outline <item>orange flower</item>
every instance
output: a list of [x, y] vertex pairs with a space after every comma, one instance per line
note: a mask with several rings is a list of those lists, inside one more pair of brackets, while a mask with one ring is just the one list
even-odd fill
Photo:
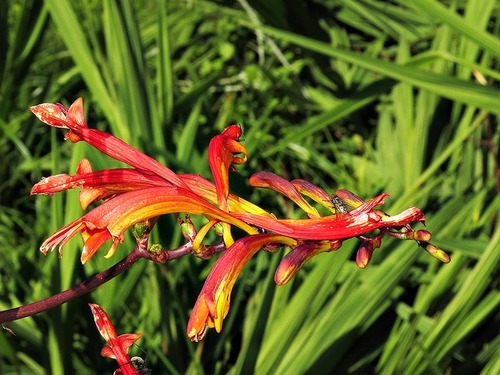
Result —
[[258, 234], [245, 237], [237, 241], [222, 254], [211, 270], [198, 297], [190, 317], [187, 328], [187, 333], [191, 340], [196, 341], [201, 340], [204, 336], [208, 327], [215, 327], [216, 331], [220, 332], [222, 328], [222, 323], [229, 310], [230, 302], [230, 295], [235, 282], [238, 276], [249, 259], [262, 247], [269, 244], [283, 244], [289, 246], [293, 246], [297, 243], [294, 239], [278, 235], [266, 234]]
[[47, 239], [41, 246], [41, 250], [45, 253], [59, 245], [60, 249], [69, 239], [77, 233], [81, 233], [84, 241], [84, 246], [81, 257], [82, 264], [87, 262], [102, 245], [110, 239], [114, 240], [112, 246], [106, 257], [113, 256], [118, 244], [123, 241], [125, 231], [132, 226], [152, 218], [170, 213], [180, 212], [197, 215], [203, 215], [210, 219], [227, 222], [234, 225], [251, 234], [257, 233], [256, 229], [226, 212], [222, 211], [191, 191], [178, 186], [166, 186], [162, 187], [154, 187], [125, 192], [113, 197], [80, 218], [62, 228]]
[[[190, 174], [179, 175], [157, 161], [109, 134], [88, 127], [83, 116], [83, 103], [80, 97], [68, 109], [59, 104], [41, 104], [30, 109], [42, 121], [54, 127], [68, 129], [66, 138], [73, 142], [84, 141], [111, 157], [132, 167], [94, 171], [87, 159], [81, 161], [74, 176], [63, 174], [44, 178], [32, 188], [32, 193], [49, 195], [75, 187], [81, 188], [80, 204], [83, 209], [100, 200], [104, 202], [78, 219], [58, 230], [42, 244], [41, 250], [45, 253], [59, 246], [59, 251], [70, 238], [79, 233], [83, 239], [82, 263], [87, 262], [104, 243], [111, 240], [112, 244], [106, 257], [113, 255], [118, 244], [123, 241], [125, 231], [132, 226], [147, 222], [154, 222], [159, 216], [171, 213], [181, 213], [204, 216], [209, 222], [197, 230], [188, 218], [183, 224], [188, 250], [201, 257], [205, 257], [226, 246], [226, 250], [214, 265], [195, 304], [187, 328], [188, 336], [194, 341], [201, 340], [210, 326], [219, 332], [230, 305], [230, 295], [236, 279], [249, 259], [262, 247], [272, 249], [284, 245], [291, 249], [276, 269], [275, 280], [279, 286], [289, 281], [310, 258], [320, 253], [337, 250], [345, 239], [356, 237], [363, 241], [356, 255], [356, 263], [361, 268], [366, 267], [375, 249], [380, 247], [382, 238], [387, 235], [404, 240], [413, 240], [432, 255], [444, 262], [449, 262], [449, 255], [430, 243], [431, 233], [425, 230], [413, 230], [409, 224], [413, 222], [424, 222], [424, 214], [415, 206], [393, 216], [375, 208], [383, 204], [388, 192], [366, 201], [347, 190], [338, 190], [332, 197], [322, 189], [305, 180], [298, 179], [290, 182], [270, 172], [257, 172], [250, 179], [250, 185], [272, 189], [293, 201], [306, 213], [307, 219], [281, 219], [229, 191], [229, 172], [234, 164], [241, 164], [246, 161], [247, 151], [239, 141], [242, 134], [240, 126], [231, 125], [210, 141], [208, 155], [210, 167], [214, 179], [213, 183], [199, 176]], [[132, 336], [122, 335], [117, 338], [107, 315], [96, 305], [91, 305], [94, 315], [107, 330], [103, 331], [109, 347], [112, 338], [115, 346], [127, 349]], [[212, 246], [201, 245], [204, 235], [217, 224], [221, 224], [224, 243]], [[235, 242], [232, 237], [231, 228], [234, 224], [246, 234]], [[306, 198], [311, 199], [330, 214], [323, 216]], [[169, 259], [164, 251], [157, 259]]]
[[[222, 133], [212, 138], [209, 144], [208, 155], [208, 159], [211, 171], [214, 178], [218, 205], [221, 210], [228, 212], [228, 204], [227, 200], [229, 195], [229, 170], [231, 170], [233, 164], [243, 164], [246, 160], [246, 150], [239, 140], [242, 134], [241, 126], [236, 125], [231, 125], [225, 129]], [[226, 246], [230, 246], [234, 241], [231, 235], [230, 226], [226, 223], [222, 223], [224, 241]], [[236, 154], [242, 154], [244, 157], [237, 157]]]

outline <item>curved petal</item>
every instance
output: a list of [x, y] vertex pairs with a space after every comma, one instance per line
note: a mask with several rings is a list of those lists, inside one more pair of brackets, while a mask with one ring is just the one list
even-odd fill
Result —
[[137, 223], [142, 222], [149, 218], [159, 216], [170, 213], [175, 213], [179, 212], [198, 215], [203, 215], [210, 219], [216, 219], [222, 222], [226, 222], [236, 226], [248, 233], [253, 234], [258, 233], [253, 227], [242, 221], [212, 205], [191, 191], [175, 186], [148, 188], [124, 193], [109, 200], [88, 213], [84, 217], [85, 222], [94, 225], [99, 228], [107, 227], [114, 237], [121, 237], [124, 231], [131, 226]]
[[[210, 202], [217, 204], [217, 198], [215, 184], [198, 175], [190, 174], [179, 175], [187, 185], [188, 184], [193, 192], [201, 196]], [[260, 207], [234, 194], [229, 193], [228, 200], [227, 198], [229, 212], [247, 212], [269, 217], [274, 217], [274, 216]]]
[[89, 260], [106, 241], [113, 239], [111, 254], [118, 243], [122, 241], [124, 232], [130, 227], [136, 224], [161, 215], [180, 212], [190, 214], [203, 215], [210, 219], [228, 223], [236, 226], [249, 234], [256, 234], [258, 230], [230, 214], [219, 209], [192, 192], [177, 186], [147, 188], [126, 192], [111, 198], [102, 204], [75, 221], [62, 228], [49, 237], [42, 245], [41, 250], [45, 253], [59, 245], [62, 247], [74, 234], [81, 233], [84, 241], [84, 247], [81, 259], [83, 263]]
[[[229, 170], [233, 164], [243, 164], [246, 160], [246, 150], [239, 140], [242, 134], [241, 126], [236, 125], [230, 125], [220, 134], [212, 138], [209, 144], [208, 153], [208, 159], [210, 168], [214, 179], [217, 197], [217, 202], [220, 209], [224, 211], [228, 212], [228, 204], [227, 200], [229, 193]], [[224, 241], [228, 247], [233, 243], [229, 225], [223, 223], [223, 231]], [[237, 154], [243, 154], [243, 158], [235, 156]]]
[[51, 126], [58, 128], [63, 128], [68, 129], [68, 121], [66, 117], [67, 112], [67, 108], [59, 104], [47, 103], [43, 103], [38, 105], [30, 107], [31, 112], [41, 121]]
[[333, 212], [336, 212], [331, 202], [331, 196], [327, 193], [321, 188], [317, 186], [306, 180], [300, 179], [295, 179], [291, 181], [291, 182], [296, 189], [302, 194], [312, 199], [316, 202], [327, 208]]
[[401, 226], [412, 222], [424, 220], [424, 214], [418, 208], [412, 207], [395, 216], [388, 216], [380, 214], [371, 210], [376, 206], [383, 203], [384, 199], [388, 194], [386, 193], [364, 203], [357, 208], [344, 215], [335, 215], [314, 219], [289, 219], [285, 220], [273, 219], [247, 213], [233, 213], [233, 216], [261, 228], [280, 234], [306, 240], [336, 240], [354, 237], [373, 230], [389, 226]]
[[290, 281], [304, 264], [310, 259], [319, 253], [337, 250], [342, 245], [342, 241], [339, 240], [335, 241], [317, 241], [313, 242], [309, 241], [303, 243], [292, 249], [281, 261], [276, 270], [274, 280], [277, 285], [283, 285]]
[[191, 314], [187, 328], [187, 333], [192, 341], [198, 341], [202, 339], [208, 327], [215, 327], [216, 331], [221, 332], [223, 320], [228, 312], [230, 304], [230, 295], [235, 282], [238, 276], [249, 259], [262, 247], [267, 244], [283, 244], [289, 246], [293, 246], [297, 243], [294, 239], [278, 235], [262, 234], [247, 236], [237, 241], [222, 254], [213, 267], [210, 272], [199, 295]]
[[263, 172], [258, 172], [252, 175], [249, 180], [249, 184], [254, 187], [263, 187], [272, 189], [287, 197], [294, 202], [312, 218], [320, 217], [318, 211], [307, 202], [292, 183], [285, 179], [271, 172], [261, 171]]
[[170, 169], [153, 158], [148, 156], [121, 140], [105, 132], [95, 129], [88, 128], [84, 120], [83, 103], [82, 98], [78, 98], [68, 109], [59, 104], [52, 104], [46, 103], [31, 107], [30, 110], [43, 122], [51, 126], [71, 129], [65, 137], [73, 142], [84, 141], [109, 156], [117, 160], [125, 163], [140, 170], [148, 171], [161, 177], [171, 183], [188, 189], [187, 185]]

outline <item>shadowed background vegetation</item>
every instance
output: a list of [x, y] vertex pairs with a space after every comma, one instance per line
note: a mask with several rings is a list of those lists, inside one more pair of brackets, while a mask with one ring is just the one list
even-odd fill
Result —
[[[80, 158], [88, 157], [96, 170], [119, 165], [85, 145], [64, 143], [62, 131], [41, 125], [27, 109], [42, 102], [61, 102], [67, 106], [80, 96], [84, 98], [89, 126], [106, 130], [180, 172], [198, 173], [210, 179], [207, 157], [208, 140], [232, 122], [243, 125], [249, 160], [232, 179], [232, 190], [280, 216], [300, 216], [299, 209], [276, 194], [249, 188], [246, 179], [257, 170], [269, 170], [288, 178], [305, 178], [332, 192], [344, 187], [367, 199], [385, 190], [392, 193], [385, 210], [391, 213], [415, 205], [425, 210], [433, 241], [452, 254], [452, 263], [443, 265], [410, 242], [385, 240], [366, 270], [357, 269], [352, 259], [357, 243], [349, 240], [338, 252], [316, 256], [285, 287], [275, 287], [272, 276], [281, 254], [260, 253], [245, 269], [234, 289], [231, 310], [220, 335], [210, 331], [203, 343], [190, 343], [185, 332], [187, 317], [213, 261], [202, 261], [189, 256], [163, 266], [142, 262], [90, 295], [44, 314], [5, 325], [16, 334], [3, 331], [0, 336], [0, 374], [111, 374], [117, 364], [99, 355], [104, 341], [98, 336], [87, 302], [99, 303], [111, 316], [119, 333], [144, 332], [140, 343], [155, 374], [290, 374], [319, 373], [439, 374], [500, 373], [499, 293], [498, 286], [500, 183], [498, 118], [500, 114], [500, 5], [496, 0], [438, 0], [212, 1], [130, 1], [10, 0], [0, 14], [0, 310], [39, 300], [65, 289], [115, 263], [132, 248], [128, 240], [109, 261], [98, 254], [83, 268], [79, 262], [81, 239], [69, 242], [61, 259], [54, 253], [44, 257], [37, 249], [48, 234], [81, 215], [76, 191], [50, 197], [29, 197], [29, 188], [43, 176], [74, 172]], [[182, 243], [174, 216], [161, 219], [152, 239], [170, 249]], [[139, 348], [132, 347], [132, 354], [146, 356]]]

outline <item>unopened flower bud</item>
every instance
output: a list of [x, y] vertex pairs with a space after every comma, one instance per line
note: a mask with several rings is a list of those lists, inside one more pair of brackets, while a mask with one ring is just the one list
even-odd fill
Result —
[[452, 260], [448, 254], [438, 247], [430, 243], [426, 244], [425, 249], [428, 253], [437, 259], [444, 263], [448, 263]]
[[413, 232], [414, 239], [418, 241], [427, 242], [431, 240], [431, 234], [429, 231], [425, 230], [415, 230], [417, 231]]
[[364, 269], [368, 264], [371, 259], [373, 252], [374, 248], [373, 247], [373, 242], [370, 240], [365, 240], [359, 248], [356, 254], [356, 264], [359, 268]]
[[197, 248], [198, 249], [193, 249], [192, 252], [195, 256], [201, 259], [209, 259], [215, 254], [214, 247], [209, 245], [202, 245]]
[[148, 227], [147, 222], [143, 221], [145, 222], [140, 222], [134, 225], [133, 230], [132, 232], [136, 240], [140, 240], [144, 235], [148, 229]]
[[181, 232], [185, 239], [189, 241], [193, 241], [197, 233], [195, 227], [188, 216], [184, 219], [185, 220], [179, 219], [180, 229], [181, 227]]
[[283, 285], [292, 279], [301, 267], [312, 257], [322, 252], [333, 251], [332, 246], [340, 246], [337, 242], [333, 245], [328, 241], [323, 241], [319, 242], [305, 242], [291, 250], [281, 261], [276, 270], [274, 280], [277, 285]]

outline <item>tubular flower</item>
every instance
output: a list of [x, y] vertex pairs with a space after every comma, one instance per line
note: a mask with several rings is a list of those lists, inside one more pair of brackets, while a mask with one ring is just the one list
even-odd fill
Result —
[[116, 359], [121, 369], [115, 371], [115, 374], [132, 375], [137, 375], [139, 374], [137, 370], [133, 365], [127, 353], [130, 346], [134, 344], [142, 335], [141, 333], [131, 334], [123, 334], [117, 337], [115, 329], [107, 313], [97, 304], [89, 303], [98, 331], [105, 340], [107, 344], [101, 351], [101, 356]]
[[57, 192], [61, 192], [76, 187], [81, 187], [80, 198], [80, 206], [84, 210], [91, 204], [103, 199], [129, 191], [138, 190], [145, 188], [165, 186], [171, 185], [157, 175], [150, 172], [124, 168], [116, 169], [110, 169], [93, 172], [90, 163], [86, 158], [80, 161], [76, 174], [72, 176], [65, 174], [56, 175], [44, 178], [32, 187], [31, 194], [36, 194], [51, 195]]
[[177, 174], [162, 164], [119, 139], [105, 132], [95, 129], [88, 128], [84, 118], [83, 103], [82, 98], [78, 98], [68, 109], [60, 104], [45, 103], [30, 107], [30, 109], [40, 120], [48, 125], [69, 130], [65, 137], [72, 142], [84, 141], [109, 156], [115, 159], [131, 166], [139, 170], [149, 171], [165, 179], [168, 183], [187, 188], [186, 184], [181, 180]]
[[319, 253], [337, 250], [342, 245], [342, 241], [338, 240], [336, 241], [310, 241], [304, 242], [292, 249], [281, 261], [276, 270], [274, 280], [277, 285], [283, 285], [292, 279], [302, 266], [304, 264], [311, 258]]
[[195, 194], [181, 187], [173, 186], [147, 188], [126, 192], [111, 198], [85, 215], [62, 228], [47, 239], [41, 246], [41, 250], [45, 253], [59, 245], [60, 249], [69, 239], [77, 233], [81, 233], [84, 241], [84, 246], [81, 257], [82, 264], [87, 262], [102, 245], [110, 239], [114, 241], [107, 257], [112, 256], [119, 242], [123, 242], [124, 232], [132, 226], [151, 218], [171, 213], [182, 212], [195, 215], [203, 215], [210, 219], [214, 219], [232, 224], [251, 234], [258, 233], [253, 227], [214, 206]]
[[238, 240], [222, 254], [213, 267], [210, 272], [198, 297], [190, 317], [187, 328], [187, 333], [191, 340], [196, 341], [201, 340], [204, 336], [208, 327], [215, 327], [216, 331], [220, 332], [222, 328], [222, 323], [229, 310], [231, 290], [238, 276], [247, 262], [259, 249], [268, 244], [275, 244], [277, 243], [292, 246], [296, 244], [296, 240], [284, 236], [268, 234], [258, 234], [256, 235], [248, 236]]
[[360, 206], [344, 215], [332, 215], [319, 218], [307, 219], [277, 219], [267, 218], [250, 213], [233, 213], [233, 216], [258, 227], [280, 234], [306, 240], [340, 240], [358, 236], [370, 231], [386, 227], [396, 227], [424, 219], [424, 215], [418, 208], [412, 207], [395, 216], [385, 216], [378, 213], [372, 208], [383, 203], [389, 193], [384, 193], [364, 203]]
[[281, 177], [269, 172], [261, 172], [253, 174], [249, 180], [249, 184], [254, 187], [264, 187], [272, 189], [284, 195], [295, 203], [303, 210], [307, 213], [310, 218], [316, 218], [320, 216], [317, 210], [306, 201], [292, 183]]
[[[224, 211], [228, 212], [228, 204], [227, 200], [229, 195], [229, 176], [228, 172], [232, 168], [232, 164], [242, 164], [246, 161], [247, 155], [246, 149], [239, 141], [242, 134], [241, 126], [235, 125], [231, 125], [225, 129], [222, 133], [212, 138], [209, 144], [208, 155], [209, 165], [214, 179], [217, 196], [217, 201], [220, 209]], [[227, 223], [223, 223], [223, 231], [224, 241], [228, 247], [234, 242], [230, 232], [230, 227]], [[242, 153], [243, 157], [235, 156]]]
[[[424, 223], [424, 213], [416, 207], [411, 207], [400, 213], [392, 216], [376, 208], [383, 203], [389, 192], [365, 201], [348, 190], [337, 190], [333, 196], [309, 182], [301, 179], [290, 181], [269, 172], [257, 172], [248, 181], [254, 187], [269, 188], [287, 197], [301, 208], [308, 217], [299, 219], [280, 218], [256, 205], [230, 192], [229, 185], [229, 172], [234, 164], [243, 164], [248, 155], [240, 140], [242, 134], [240, 126], [232, 125], [210, 141], [208, 156], [214, 183], [194, 174], [177, 174], [162, 164], [109, 134], [88, 127], [83, 115], [83, 105], [81, 97], [68, 108], [58, 104], [41, 104], [30, 109], [42, 121], [54, 127], [68, 129], [65, 138], [73, 142], [84, 141], [111, 157], [132, 167], [93, 171], [89, 161], [83, 158], [74, 175], [61, 174], [44, 178], [33, 187], [31, 193], [50, 195], [73, 188], [80, 188], [80, 204], [83, 209], [99, 201], [103, 202], [76, 220], [55, 232], [39, 248], [44, 254], [59, 247], [59, 253], [69, 239], [80, 233], [84, 244], [81, 256], [82, 263], [87, 262], [105, 242], [112, 241], [106, 257], [113, 255], [126, 230], [139, 224], [149, 223], [143, 227], [150, 228], [160, 216], [172, 213], [203, 216], [209, 221], [198, 229], [188, 218], [180, 222], [186, 242], [183, 249], [201, 258], [206, 258], [226, 248], [211, 270], [194, 306], [187, 328], [187, 335], [194, 341], [202, 340], [208, 328], [214, 327], [219, 333], [229, 309], [231, 291], [238, 276], [249, 259], [260, 249], [271, 251], [283, 246], [290, 249], [276, 270], [275, 281], [279, 286], [287, 283], [309, 259], [318, 254], [337, 250], [346, 239], [357, 237], [362, 241], [356, 256], [357, 267], [365, 268], [385, 235], [404, 240], [413, 240], [430, 254], [445, 263], [451, 260], [443, 250], [430, 243], [431, 235], [428, 230], [413, 230], [410, 224], [414, 222]], [[209, 230], [222, 231], [223, 243], [205, 246], [202, 241]], [[160, 262], [167, 261], [170, 256], [159, 247], [153, 258]], [[231, 226], [236, 226], [244, 232], [243, 237], [234, 241], [231, 234]], [[109, 320], [98, 308], [90, 306], [101, 321]], [[108, 337], [115, 337], [114, 328], [106, 333]], [[319, 211], [328, 212], [324, 217]]]
[[305, 196], [310, 198], [324, 207], [328, 208], [331, 212], [336, 212], [334, 205], [332, 204], [330, 195], [324, 191], [324, 190], [308, 181], [301, 179], [296, 179], [291, 181], [291, 182], [295, 188], [299, 192]]

